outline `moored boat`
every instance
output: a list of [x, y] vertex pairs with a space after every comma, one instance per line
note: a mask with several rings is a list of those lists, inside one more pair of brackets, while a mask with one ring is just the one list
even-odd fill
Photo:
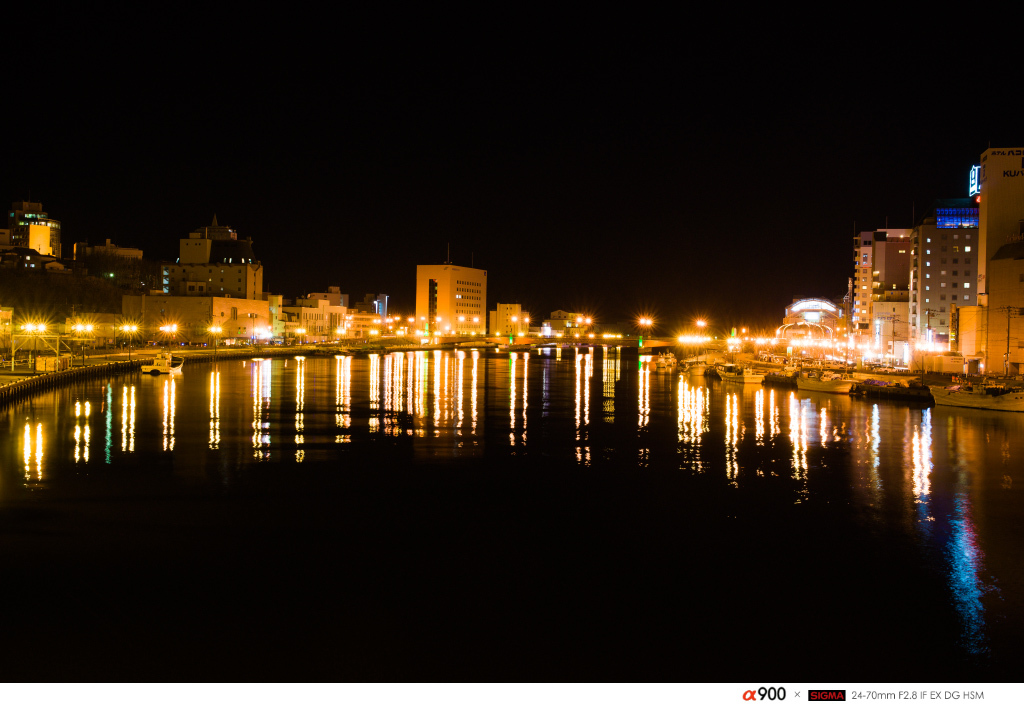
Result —
[[755, 372], [751, 368], [732, 364], [723, 364], [718, 367], [718, 374], [723, 382], [731, 383], [754, 384], [761, 384], [765, 376], [763, 372]]
[[933, 398], [930, 389], [916, 380], [911, 382], [899, 381], [888, 381], [869, 379], [857, 383], [852, 392], [858, 395], [893, 400], [917, 401], [923, 403], [932, 404]]
[[949, 386], [928, 386], [936, 405], [1003, 411], [1024, 412], [1024, 388], [1016, 387], [1010, 387], [1000, 384], [956, 384]]
[[836, 372], [828, 371], [804, 371], [797, 377], [796, 382], [798, 390], [805, 391], [814, 391], [832, 393], [849, 394], [853, 386], [857, 383], [855, 379], [845, 378]]
[[184, 362], [183, 357], [174, 357], [168, 352], [162, 352], [155, 356], [152, 364], [148, 365], [141, 365], [141, 373], [148, 373], [154, 375], [165, 374], [175, 374], [180, 373]]
[[795, 368], [788, 367], [778, 371], [770, 371], [765, 374], [762, 384], [769, 385], [788, 387], [795, 387], [799, 371]]

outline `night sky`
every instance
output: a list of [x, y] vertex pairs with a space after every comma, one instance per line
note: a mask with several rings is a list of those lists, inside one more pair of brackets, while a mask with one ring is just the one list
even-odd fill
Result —
[[76, 240], [141, 247], [149, 258], [174, 259], [179, 238], [216, 217], [249, 238], [265, 266], [264, 287], [289, 297], [338, 285], [356, 301], [366, 293], [390, 293], [393, 311], [413, 310], [416, 263], [443, 263], [449, 246], [453, 262], [489, 270], [488, 303], [521, 302], [538, 320], [557, 308], [591, 312], [602, 322], [653, 314], [667, 333], [703, 314], [716, 325], [776, 326], [794, 297], [843, 295], [850, 269], [853, 230], [911, 226], [936, 198], [966, 196], [968, 170], [987, 146], [1016, 146], [1024, 142], [1016, 110], [990, 110], [977, 98], [985, 93], [957, 55], [941, 61], [915, 52], [895, 56], [889, 43], [795, 45], [785, 36], [762, 42], [705, 40], [666, 43], [606, 33], [566, 43], [533, 35], [454, 42], [447, 36], [396, 34], [378, 27], [366, 38], [356, 26], [336, 34], [305, 17], [304, 34], [225, 33], [223, 26], [169, 40], [142, 34], [92, 36], [49, 67], [35, 66], [19, 87], [18, 110], [8, 111], [9, 138], [0, 197], [7, 202], [31, 198], [62, 223], [66, 251]]

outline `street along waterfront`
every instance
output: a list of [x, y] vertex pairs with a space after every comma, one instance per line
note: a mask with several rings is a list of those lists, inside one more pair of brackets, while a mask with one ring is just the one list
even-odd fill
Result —
[[1024, 455], [1024, 416], [986, 411], [961, 411], [709, 381], [601, 355], [601, 349], [569, 349], [499, 355], [490, 349], [189, 364], [181, 376], [124, 375], [86, 381], [24, 399], [0, 412], [0, 514], [6, 582], [0, 598], [11, 611], [6, 669], [10, 677], [81, 679], [540, 679], [735, 680], [759, 671], [781, 679], [990, 680], [1009, 677], [1024, 630], [1018, 548], [1024, 516], [1018, 470]]

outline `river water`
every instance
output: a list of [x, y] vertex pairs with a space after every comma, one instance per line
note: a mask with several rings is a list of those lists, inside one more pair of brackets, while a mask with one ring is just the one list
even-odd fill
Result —
[[268, 680], [760, 680], [996, 680], [1013, 676], [1024, 628], [1022, 567], [1024, 415], [920, 406], [719, 382], [659, 372], [589, 350], [510, 355], [482, 351], [401, 353], [386, 356], [249, 360], [190, 365], [177, 378], [128, 375], [45, 392], [0, 411], [0, 539], [6, 579], [0, 598], [9, 615], [7, 678], [37, 679]]

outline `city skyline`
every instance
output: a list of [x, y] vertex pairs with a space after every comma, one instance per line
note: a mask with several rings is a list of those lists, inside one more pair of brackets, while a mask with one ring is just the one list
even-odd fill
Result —
[[0, 185], [6, 200], [37, 200], [64, 225], [64, 248], [79, 240], [143, 248], [147, 258], [173, 260], [179, 238], [216, 216], [246, 236], [268, 267], [266, 289], [292, 297], [338, 284], [355, 298], [366, 292], [389, 292], [398, 308], [413, 309], [416, 264], [451, 262], [489, 270], [491, 302], [518, 302], [531, 312], [588, 311], [609, 322], [650, 315], [670, 327], [703, 315], [726, 325], [777, 322], [794, 298], [842, 296], [850, 273], [849, 239], [859, 230], [912, 227], [938, 198], [966, 196], [968, 171], [986, 146], [1020, 142], [1009, 119], [977, 111], [902, 110], [893, 90], [897, 79], [873, 73], [874, 64], [836, 66], [835, 83], [811, 95], [800, 80], [762, 83], [784, 58], [772, 58], [760, 69], [725, 67], [712, 76], [690, 69], [686, 52], [651, 51], [628, 56], [614, 52], [573, 62], [514, 61], [496, 54], [471, 67], [433, 56], [417, 66], [396, 57], [367, 71], [341, 68], [335, 100], [315, 99], [295, 116], [295, 102], [315, 92], [329, 67], [292, 80], [264, 82], [254, 73], [192, 86], [170, 103], [161, 92], [114, 80], [125, 94], [96, 96], [68, 77], [54, 76], [85, 118], [69, 122], [58, 113], [15, 117], [15, 130], [32, 149], [16, 151]]

